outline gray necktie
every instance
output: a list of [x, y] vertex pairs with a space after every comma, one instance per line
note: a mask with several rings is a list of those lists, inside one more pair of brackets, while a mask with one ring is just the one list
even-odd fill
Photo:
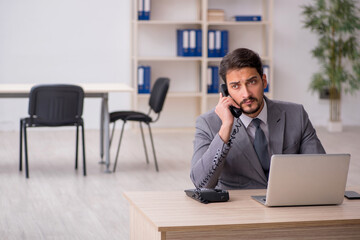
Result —
[[270, 162], [268, 151], [268, 146], [266, 138], [264, 133], [260, 126], [261, 120], [257, 118], [256, 118], [252, 120], [253, 125], [256, 127], [255, 137], [253, 145], [257, 155], [259, 159], [266, 176], [268, 177]]

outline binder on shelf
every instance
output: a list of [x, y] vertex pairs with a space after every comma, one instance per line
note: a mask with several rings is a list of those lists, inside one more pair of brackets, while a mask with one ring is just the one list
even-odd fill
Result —
[[224, 57], [228, 52], [228, 34], [229, 34], [227, 30], [223, 30], [222, 32], [221, 30], [221, 41], [222, 45], [221, 46], [220, 57]]
[[144, 0], [144, 20], [150, 20], [150, 0]]
[[145, 89], [145, 93], [150, 93], [151, 77], [151, 70], [150, 66], [145, 66], [144, 79], [145, 79], [144, 83]]
[[150, 93], [151, 75], [151, 70], [150, 66], [139, 66], [138, 69], [138, 93], [141, 94], [145, 94]]
[[216, 66], [208, 66], [207, 73], [207, 77], [208, 93], [219, 93], [219, 83], [220, 85], [219, 78], [219, 68]]
[[138, 0], [138, 20], [143, 20], [144, 10], [144, 4], [143, 0]]
[[138, 93], [143, 93], [144, 89], [144, 68], [143, 66], [139, 66], [138, 69]]
[[234, 15], [234, 20], [237, 21], [261, 21], [262, 17], [259, 15], [236, 15], [235, 17]]
[[216, 30], [215, 33], [215, 53], [216, 57], [220, 57], [221, 55], [221, 48], [223, 44], [221, 40], [221, 34], [222, 34], [220, 30]]
[[208, 33], [208, 57], [216, 57], [215, 42], [215, 31], [213, 30], [209, 30]]
[[216, 57], [223, 57], [227, 54], [228, 50], [228, 30], [208, 30], [208, 56], [209, 58]]
[[213, 82], [212, 80], [213, 86], [213, 93], [219, 93], [219, 71], [218, 73], [219, 68], [217, 66], [213, 66], [212, 69], [212, 76]]
[[196, 49], [195, 56], [202, 56], [202, 31], [201, 29], [197, 29], [196, 32]]
[[200, 29], [178, 29], [177, 32], [177, 56], [185, 57], [189, 57], [202, 56], [202, 30]]
[[138, 0], [138, 20], [150, 20], [150, 8], [151, 10], [150, 4], [150, 0]]
[[190, 55], [189, 42], [190, 41], [189, 36], [189, 30], [178, 29], [177, 32], [177, 56], [188, 56]]
[[267, 79], [267, 86], [264, 90], [264, 92], [269, 92], [270, 82], [270, 70], [269, 65], [263, 65], [263, 73], [266, 75]]
[[184, 56], [183, 40], [183, 31], [185, 30], [178, 29], [177, 32], [177, 56]]
[[196, 30], [194, 29], [189, 29], [189, 56], [196, 56]]
[[189, 35], [189, 30], [183, 30], [182, 34], [183, 40], [182, 39], [183, 43], [182, 47], [183, 49], [183, 56], [190, 56], [189, 45], [189, 40], [190, 42]]

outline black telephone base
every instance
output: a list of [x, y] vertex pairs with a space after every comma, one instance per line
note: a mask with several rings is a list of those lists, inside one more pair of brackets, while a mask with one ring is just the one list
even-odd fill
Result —
[[199, 189], [191, 189], [185, 190], [186, 195], [202, 203], [206, 203], [205, 204], [213, 202], [225, 202], [229, 200], [229, 195], [228, 191], [219, 189], [213, 189], [203, 188]]

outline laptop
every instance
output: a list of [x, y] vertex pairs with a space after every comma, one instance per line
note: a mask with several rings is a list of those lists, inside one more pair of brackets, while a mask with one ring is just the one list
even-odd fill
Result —
[[340, 204], [343, 202], [350, 160], [350, 154], [291, 154], [287, 155], [273, 155], [271, 161], [268, 184], [266, 196], [252, 196], [252, 198], [266, 206], [280, 206], [331, 205]]

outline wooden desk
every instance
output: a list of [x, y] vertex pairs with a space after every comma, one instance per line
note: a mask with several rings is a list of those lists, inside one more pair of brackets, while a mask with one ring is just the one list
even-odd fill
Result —
[[[106, 164], [106, 172], [112, 172], [109, 170], [110, 162], [109, 139], [109, 119], [108, 100], [108, 96], [109, 92], [132, 92], [133, 88], [123, 83], [73, 83], [80, 86], [84, 89], [85, 97], [96, 98], [101, 98], [102, 100], [101, 106], [100, 127], [100, 154], [102, 160], [105, 153], [105, 163], [103, 160], [100, 162]], [[0, 98], [28, 98], [30, 90], [36, 84], [0, 84]]]
[[[230, 192], [230, 201], [223, 203], [202, 204], [186, 196], [184, 192], [125, 192], [124, 196], [130, 202], [130, 233], [131, 239], [162, 239], [188, 239], [192, 240], [203, 239], [287, 239], [291, 238], [306, 239], [360, 239], [360, 200], [350, 200], [344, 199], [343, 205], [325, 206], [277, 207], [268, 208], [253, 200], [250, 196], [265, 194], [265, 190], [239, 190]], [[348, 189], [358, 191], [360, 188]]]

